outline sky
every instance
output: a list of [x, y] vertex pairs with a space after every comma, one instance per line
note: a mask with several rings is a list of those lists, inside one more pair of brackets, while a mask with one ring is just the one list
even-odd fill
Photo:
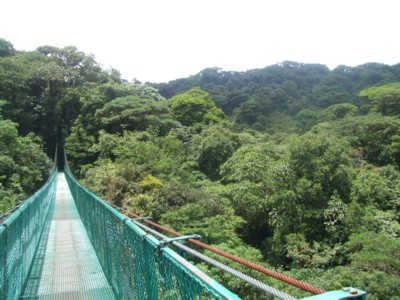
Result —
[[0, 37], [10, 41], [17, 50], [30, 51], [44, 45], [63, 47], [72, 45], [88, 54], [94, 54], [96, 60], [105, 68], [113, 67], [121, 72], [123, 78], [129, 81], [136, 79], [142, 82], [166, 82], [196, 74], [205, 68], [218, 67], [228, 71], [243, 71], [255, 68], [262, 68], [287, 60], [305, 63], [322, 63], [332, 69], [339, 65], [355, 66], [368, 62], [377, 62], [391, 65], [400, 63], [400, 41], [399, 37], [400, 21], [400, 1], [393, 0], [224, 0], [65, 0], [0, 0]]

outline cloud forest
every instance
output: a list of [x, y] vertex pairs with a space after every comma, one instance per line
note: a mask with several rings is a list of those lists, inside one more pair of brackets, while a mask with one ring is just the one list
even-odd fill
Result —
[[[392, 66], [370, 62], [354, 67], [342, 65], [331, 70], [324, 65], [287, 61], [260, 69], [239, 72], [210, 68], [202, 70], [196, 75], [163, 83], [130, 82], [122, 78], [118, 70], [103, 68], [93, 57], [72, 46], [63, 48], [43, 46], [29, 52], [16, 50], [11, 42], [0, 38], [0, 211], [5, 212], [31, 195], [45, 182], [50, 172], [56, 148], [65, 150], [70, 167], [82, 184], [102, 198], [133, 213], [151, 217], [154, 221], [186, 234], [200, 234], [204, 242], [251, 261], [328, 290], [340, 289], [344, 286], [353, 286], [367, 291], [369, 300], [400, 299], [400, 64]], [[247, 299], [271, 299], [265, 295], [221, 271], [191, 258], [197, 266], [238, 295]], [[239, 270], [298, 297], [306, 297], [306, 293], [227, 261]]]

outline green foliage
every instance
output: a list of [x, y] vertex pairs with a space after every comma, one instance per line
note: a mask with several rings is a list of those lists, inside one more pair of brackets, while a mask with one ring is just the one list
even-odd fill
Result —
[[140, 188], [144, 191], [149, 191], [162, 188], [163, 186], [162, 182], [158, 179], [155, 177], [151, 175], [146, 175], [139, 184]]
[[159, 219], [161, 215], [165, 214], [166, 212], [170, 212], [178, 210], [186, 204], [199, 202], [200, 203], [205, 202], [207, 195], [202, 191], [186, 185], [176, 182], [172, 183], [168, 182], [159, 189], [157, 194], [155, 195], [154, 208], [152, 215], [155, 220]]
[[184, 234], [201, 234], [203, 242], [210, 244], [215, 244], [226, 243], [234, 247], [242, 242], [235, 231], [245, 223], [242, 218], [235, 216], [232, 209], [221, 215], [209, 215], [206, 207], [196, 203], [189, 203], [180, 208], [179, 210], [166, 213], [162, 215], [160, 222], [166, 226], [174, 229]]
[[306, 241], [304, 236], [301, 234], [290, 234], [286, 236], [287, 252], [287, 257], [291, 260], [293, 265], [297, 267], [314, 269], [315, 268], [320, 268], [327, 267], [335, 257], [335, 253], [337, 249], [333, 249], [326, 245], [319, 243], [315, 241], [312, 245]]
[[200, 170], [212, 179], [217, 179], [219, 176], [219, 168], [233, 153], [234, 149], [232, 143], [230, 139], [224, 136], [220, 135], [219, 137], [211, 136], [206, 138], [202, 141], [202, 145], [200, 154], [197, 160], [199, 165]]
[[126, 201], [126, 198], [140, 194], [140, 188], [139, 183], [142, 179], [144, 175], [142, 169], [131, 164], [114, 164], [108, 161], [104, 161], [98, 166], [96, 166], [87, 170], [85, 180], [82, 181], [88, 188], [101, 197], [106, 200], [120, 206]]
[[222, 165], [221, 170], [222, 180], [225, 182], [239, 182], [248, 181], [256, 183], [264, 182], [268, 175], [268, 169], [272, 167], [280, 157], [279, 151], [276, 146], [270, 143], [262, 143], [255, 145], [245, 145], [241, 147]]
[[155, 136], [148, 132], [132, 132], [126, 131], [121, 138], [119, 135], [111, 135], [107, 133], [103, 133], [99, 139], [101, 152], [100, 156], [110, 158], [120, 162], [132, 162], [137, 165], [149, 166], [160, 157], [158, 140]]
[[247, 222], [246, 226], [241, 229], [240, 232], [246, 242], [255, 245], [259, 245], [266, 237], [266, 236], [271, 234], [267, 219], [269, 210], [268, 204], [265, 200], [266, 195], [262, 185], [249, 182], [243, 182], [239, 184], [231, 184], [226, 187], [229, 191], [227, 197], [231, 199], [234, 208], [237, 215], [242, 216]]
[[350, 146], [356, 150], [361, 156], [365, 160], [370, 163], [382, 166], [388, 164], [392, 164], [395, 160], [396, 152], [394, 143], [392, 147], [392, 136], [395, 140], [396, 135], [400, 134], [400, 119], [393, 117], [371, 114], [366, 116], [361, 116], [350, 118], [341, 119], [333, 123], [328, 123], [321, 124], [313, 128], [313, 131], [318, 132], [326, 132], [326, 134], [335, 136], [344, 137], [350, 142]]
[[51, 161], [46, 155], [40, 145], [43, 142], [32, 133], [25, 137], [18, 136], [17, 125], [9, 120], [0, 120], [0, 193], [1, 197], [0, 206], [0, 212], [8, 210], [18, 202], [25, 199], [36, 191], [40, 185], [44, 183], [48, 176], [52, 165]]
[[383, 234], [371, 232], [362, 233], [350, 236], [349, 240], [346, 244], [350, 253], [351, 266], [357, 269], [364, 270], [376, 270], [398, 275], [400, 275], [400, 252], [398, 251], [400, 248], [400, 240], [391, 238]]
[[400, 183], [400, 172], [391, 166], [385, 166], [387, 167], [375, 168], [371, 167], [367, 169], [362, 169], [358, 174], [356, 178], [353, 182], [352, 197], [364, 205], [372, 205], [381, 210], [397, 209]]
[[[326, 66], [286, 61], [266, 68], [241, 72], [229, 72], [216, 68], [205, 69], [195, 76], [153, 86], [123, 81], [117, 69], [103, 70], [91, 55], [86, 54], [73, 47], [62, 48], [43, 46], [32, 52], [17, 52], [9, 41], [0, 40], [0, 209], [5, 210], [36, 190], [46, 177], [50, 162], [43, 153], [42, 144], [49, 155], [56, 144], [64, 145], [72, 167], [90, 189], [105, 199], [143, 216], [150, 216], [186, 234], [201, 233], [204, 240], [232, 253], [264, 265], [282, 266], [296, 277], [328, 289], [336, 289], [351, 285], [368, 291], [370, 299], [395, 299], [400, 294], [398, 244], [400, 233], [400, 129], [398, 95], [400, 76], [399, 65], [392, 66], [370, 63], [356, 67], [340, 66], [331, 71]], [[265, 295], [220, 270], [200, 263], [202, 268], [242, 297], [268, 299]], [[299, 297], [306, 295], [282, 284], [250, 272], [254, 276]], [[242, 271], [244, 267], [232, 265]]]
[[[286, 259], [289, 243], [286, 237], [291, 234], [303, 234], [306, 243], [325, 243], [329, 241], [331, 246], [335, 243], [346, 239], [345, 231], [342, 223], [345, 205], [350, 200], [349, 196], [352, 181], [351, 162], [349, 155], [350, 148], [346, 141], [332, 137], [308, 133], [302, 136], [295, 136], [289, 142], [287, 156], [282, 158], [281, 162], [269, 170], [269, 179], [266, 183], [268, 191], [266, 199], [269, 213], [268, 222], [272, 232], [272, 236], [267, 238], [264, 244], [264, 252], [266, 256], [280, 258], [275, 263], [283, 263]], [[322, 252], [328, 253], [326, 249]]]
[[[271, 135], [271, 138], [275, 138], [281, 140], [281, 136], [285, 136], [283, 139], [288, 135], [293, 133], [297, 133], [302, 131], [301, 126], [304, 126], [297, 120], [289, 115], [281, 113], [277, 113], [271, 115], [267, 117], [264, 117], [262, 121], [264, 125], [266, 132]], [[252, 128], [255, 129], [257, 128]]]
[[214, 103], [211, 97], [208, 93], [203, 90], [199, 88], [192, 88], [192, 89], [184, 93], [175, 96], [170, 99], [170, 103], [173, 113], [178, 121], [187, 126], [192, 126], [200, 124], [206, 124], [217, 123], [223, 120], [225, 116], [221, 109], [217, 108]]
[[335, 192], [331, 197], [330, 201], [328, 202], [327, 207], [324, 211], [324, 221], [325, 229], [329, 234], [331, 238], [331, 242], [341, 242], [347, 238], [348, 234], [348, 229], [345, 225], [345, 218], [347, 211], [348, 207]]
[[195, 160], [198, 165], [200, 171], [207, 175], [211, 180], [218, 180], [220, 177], [220, 167], [234, 152], [241, 143], [240, 138], [242, 137], [229, 130], [230, 123], [223, 123], [211, 126], [205, 129], [199, 134], [195, 135], [187, 144], [188, 146], [187, 150], [188, 150], [187, 156], [192, 159]]
[[362, 97], [367, 97], [378, 109], [383, 115], [398, 115], [400, 112], [400, 83], [396, 82], [388, 85], [372, 87], [362, 90], [358, 95]]
[[246, 125], [258, 130], [269, 129], [270, 124], [263, 121], [266, 118], [280, 113], [293, 116], [303, 109], [309, 109], [315, 111], [334, 105], [346, 103], [363, 106], [365, 100], [357, 96], [360, 90], [373, 86], [400, 81], [400, 73], [396, 71], [398, 66], [390, 66], [374, 63], [369, 63], [355, 67], [339, 66], [331, 72], [325, 65], [313, 64], [306, 64], [290, 61], [285, 61], [262, 69], [255, 69], [242, 72], [223, 71], [217, 68], [206, 69], [193, 76], [161, 84], [153, 84], [165, 98], [169, 98], [184, 92], [194, 87], [198, 87], [210, 93], [218, 107], [222, 108], [226, 114], [233, 117], [241, 126]]
[[65, 149], [67, 157], [70, 161], [70, 166], [72, 170], [79, 170], [79, 167], [89, 164], [95, 160], [96, 156], [92, 151], [89, 151], [95, 141], [95, 137], [87, 134], [87, 133], [77, 121], [75, 125], [72, 129], [70, 135], [66, 138], [65, 143]]
[[139, 215], [144, 216], [151, 216], [151, 215], [154, 210], [154, 197], [150, 194], [138, 194], [131, 197], [127, 197], [125, 201], [125, 208], [129, 211], [131, 211]]
[[160, 95], [156, 89], [150, 86], [143, 84], [125, 83], [121, 84], [117, 82], [113, 81], [102, 85], [98, 89], [101, 95], [105, 97], [107, 102], [108, 102], [117, 98], [121, 98], [129, 96], [136, 96], [141, 97], [150, 98], [156, 101], [162, 101], [166, 99]]
[[341, 104], [337, 104], [327, 107], [324, 112], [326, 120], [334, 120], [343, 118], [347, 116], [351, 116], [355, 115], [358, 110], [357, 106], [353, 105], [349, 103], [339, 103]]
[[[346, 140], [341, 140], [336, 138], [323, 135], [311, 134], [307, 134], [299, 137], [294, 137], [289, 146], [289, 158], [294, 171], [297, 177], [315, 180], [322, 183], [336, 179], [336, 173], [341, 171], [341, 166], [349, 165], [350, 161], [349, 154], [349, 146]], [[339, 189], [340, 186], [338, 182], [335, 187]]]
[[141, 131], [146, 130], [151, 126], [158, 129], [161, 133], [167, 133], [172, 128], [177, 126], [177, 124], [173, 119], [165, 102], [158, 102], [147, 96], [125, 96], [127, 97], [117, 98], [105, 104], [104, 107], [96, 111], [96, 117], [100, 120], [104, 127], [108, 132], [115, 133], [121, 132], [124, 130], [132, 130]]
[[398, 238], [400, 235], [400, 225], [398, 221], [398, 215], [393, 211], [383, 211], [376, 209], [372, 207], [368, 207], [365, 211], [364, 220], [363, 219], [364, 226], [364, 230], [360, 230], [357, 232], [369, 231], [373, 231], [378, 233], [382, 233], [393, 238]]
[[302, 132], [306, 132], [310, 130], [318, 121], [318, 116], [317, 112], [314, 111], [309, 109], [303, 109], [296, 114], [296, 118], [300, 125], [299, 127], [300, 127]]
[[[358, 97], [359, 90], [377, 82], [396, 80], [394, 75], [384, 75], [374, 63], [358, 68], [343, 67], [330, 71], [324, 66], [285, 62], [280, 65], [244, 73], [227, 73], [217, 69], [205, 69], [202, 74], [179, 85], [174, 82], [158, 86], [170, 105], [171, 114], [160, 114], [153, 104], [165, 108], [165, 102], [156, 90], [144, 85], [122, 84], [110, 82], [94, 86], [80, 94], [83, 114], [75, 123], [69, 142], [79, 165], [87, 163], [85, 181], [102, 195], [134, 212], [147, 215], [185, 234], [200, 233], [205, 241], [256, 262], [284, 266], [299, 278], [330, 289], [339, 289], [347, 285], [365, 288], [376, 300], [396, 293], [388, 290], [397, 288], [391, 261], [396, 260], [385, 254], [378, 254], [379, 261], [365, 270], [358, 267], [373, 249], [363, 252], [349, 246], [358, 235], [370, 232], [397, 240], [400, 233], [399, 217], [400, 203], [399, 173], [397, 169], [399, 125], [396, 118], [375, 114], [356, 116], [366, 112], [366, 99]], [[214, 268], [200, 264], [202, 268], [242, 296], [251, 295], [258, 299], [265, 297], [241, 282]], [[224, 121], [210, 96], [236, 123]], [[274, 286], [302, 297], [306, 295], [273, 281]], [[183, 125], [159, 125], [170, 120], [172, 116]], [[94, 157], [79, 157], [86, 146]], [[261, 133], [256, 130], [265, 130], [269, 135]]]
[[254, 98], [251, 98], [246, 101], [241, 103], [239, 107], [234, 110], [235, 120], [238, 122], [242, 123], [246, 123], [252, 125], [257, 122], [257, 117], [261, 115], [263, 111], [263, 107], [262, 103], [258, 100]]
[[0, 57], [5, 57], [14, 55], [15, 51], [14, 47], [13, 46], [10, 42], [2, 38], [0, 38]]
[[56, 143], [63, 144], [64, 140], [80, 111], [83, 98], [87, 97], [90, 89], [111, 80], [120, 82], [120, 78], [101, 69], [95, 61], [93, 56], [87, 55], [73, 47], [58, 48], [49, 46], [44, 46], [33, 52], [15, 52], [12, 56], [0, 57], [0, 98], [6, 101], [3, 112], [3, 116], [19, 124], [20, 134], [25, 135], [32, 131], [44, 138], [46, 152], [50, 155], [54, 152]]

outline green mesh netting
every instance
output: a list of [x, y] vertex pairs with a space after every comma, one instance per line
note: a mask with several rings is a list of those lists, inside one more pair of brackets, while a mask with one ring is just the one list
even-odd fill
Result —
[[239, 299], [238, 297], [209, 277], [168, 248], [161, 249], [159, 241], [146, 233], [125, 216], [114, 209], [75, 181], [67, 168], [65, 173], [71, 192], [75, 200], [79, 212], [108, 280], [118, 299]]
[[50, 207], [54, 201], [57, 178], [57, 170], [55, 170], [47, 182], [42, 188], [26, 201], [0, 225], [0, 299], [18, 299], [21, 293], [35, 253], [41, 237], [41, 233], [45, 223]]

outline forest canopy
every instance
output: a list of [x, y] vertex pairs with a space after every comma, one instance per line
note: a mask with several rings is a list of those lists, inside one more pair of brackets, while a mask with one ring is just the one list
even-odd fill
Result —
[[[400, 254], [399, 250], [400, 224], [400, 64], [390, 66], [377, 63], [368, 63], [355, 67], [339, 66], [332, 70], [323, 65], [286, 61], [261, 69], [255, 69], [244, 72], [230, 72], [215, 68], [206, 69], [193, 76], [160, 84], [130, 82], [123, 80], [118, 70], [102, 68], [93, 57], [72, 46], [61, 48], [46, 45], [29, 52], [15, 50], [11, 42], [0, 38], [0, 210], [4, 212], [31, 194], [46, 180], [51, 168], [56, 146], [65, 147], [70, 167], [83, 184], [104, 199], [135, 213], [146, 216], [186, 234], [202, 234], [204, 242], [259, 264], [279, 270], [328, 290], [350, 285], [367, 291], [370, 299], [400, 299]], [[194, 261], [201, 268], [240, 296], [251, 295], [259, 300], [270, 298], [212, 267]], [[306, 294], [252, 272], [251, 275], [298, 297]]]

